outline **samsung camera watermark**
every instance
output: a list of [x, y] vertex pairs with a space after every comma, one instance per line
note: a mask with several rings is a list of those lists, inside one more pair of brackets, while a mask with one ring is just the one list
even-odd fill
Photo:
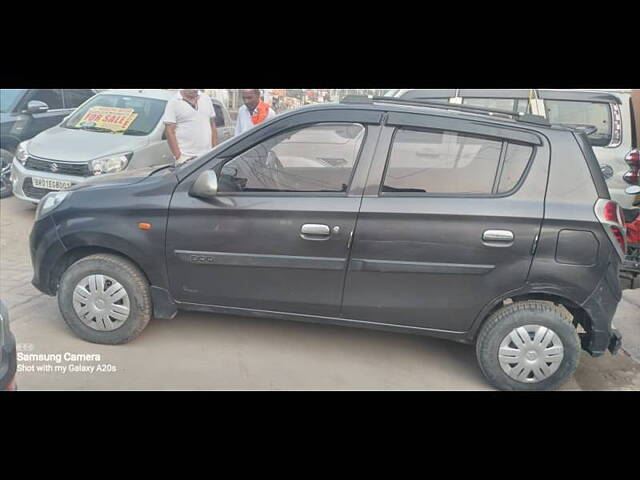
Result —
[[34, 344], [17, 344], [17, 359], [18, 363], [17, 368], [17, 373], [58, 373], [62, 374], [71, 373], [114, 373], [118, 371], [117, 366], [104, 362], [101, 354], [79, 353], [68, 352], [60, 353], [29, 353], [34, 351]]

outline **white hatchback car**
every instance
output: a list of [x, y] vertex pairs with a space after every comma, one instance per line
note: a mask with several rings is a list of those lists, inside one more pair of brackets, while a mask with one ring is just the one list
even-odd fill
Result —
[[605, 176], [612, 199], [625, 208], [631, 208], [635, 197], [624, 192], [627, 187], [640, 183], [640, 154], [630, 89], [622, 90], [502, 89], [404, 89], [388, 91], [385, 95], [409, 100], [442, 103], [450, 103], [507, 110], [523, 113], [527, 111], [544, 116], [551, 122], [560, 124], [589, 125], [596, 127], [596, 131], [588, 137]]
[[[42, 132], [33, 138], [19, 145], [12, 163], [11, 178], [14, 196], [37, 204], [48, 192], [66, 189], [95, 175], [113, 173], [128, 169], [136, 169], [166, 165], [174, 161], [166, 140], [164, 125], [162, 121], [167, 101], [176, 95], [177, 91], [140, 89], [136, 90], [107, 90], [99, 93], [83, 104], [56, 126]], [[115, 134], [109, 129], [82, 121], [90, 110], [102, 107], [115, 111], [132, 112], [131, 122], [122, 133]], [[221, 143], [234, 135], [234, 126], [228, 112], [219, 100], [212, 99], [216, 116], [218, 138]]]

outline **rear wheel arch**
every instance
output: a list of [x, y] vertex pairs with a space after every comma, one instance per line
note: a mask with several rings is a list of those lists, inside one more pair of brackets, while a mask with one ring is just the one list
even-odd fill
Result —
[[554, 293], [542, 292], [528, 292], [507, 296], [496, 301], [487, 309], [483, 313], [480, 321], [476, 322], [472, 330], [471, 341], [475, 343], [482, 328], [485, 324], [496, 311], [512, 303], [523, 302], [532, 300], [545, 301], [563, 307], [571, 315], [574, 328], [581, 326], [585, 333], [588, 335], [592, 327], [592, 321], [587, 311], [576, 302], [566, 297]]

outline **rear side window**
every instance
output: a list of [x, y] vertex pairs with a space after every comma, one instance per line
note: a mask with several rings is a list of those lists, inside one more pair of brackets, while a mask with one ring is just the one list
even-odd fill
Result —
[[455, 132], [398, 130], [395, 137], [383, 186], [383, 192], [400, 192], [460, 194], [491, 194], [500, 158], [502, 142]]
[[478, 194], [482, 195], [506, 193], [514, 189], [522, 177], [532, 156], [533, 147], [489, 138], [449, 131], [423, 131], [400, 129], [395, 135], [382, 187], [382, 192], [390, 193], [459, 194]]
[[596, 132], [588, 136], [590, 144], [594, 146], [606, 146], [611, 142], [612, 136], [612, 128], [611, 109], [608, 103], [600, 102], [571, 101], [567, 100], [545, 100], [545, 106], [548, 118], [551, 123], [566, 124], [591, 125], [597, 128]]

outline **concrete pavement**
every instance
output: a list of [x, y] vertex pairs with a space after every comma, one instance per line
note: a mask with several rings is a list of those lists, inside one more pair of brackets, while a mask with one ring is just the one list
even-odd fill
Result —
[[[12, 327], [23, 359], [19, 363], [18, 383], [21, 390], [185, 389], [304, 390], [490, 390], [477, 365], [473, 347], [431, 338], [333, 326], [195, 313], [182, 313], [172, 320], [153, 320], [139, 338], [128, 344], [119, 346], [94, 345], [76, 338], [66, 326], [58, 310], [56, 299], [39, 293], [30, 283], [32, 275], [28, 239], [35, 211], [34, 207], [13, 197], [0, 201], [0, 297], [9, 309]], [[595, 359], [583, 353], [577, 373], [561, 390], [640, 390], [640, 365], [630, 357], [640, 359], [640, 299], [637, 291], [625, 293], [614, 322], [625, 335], [624, 347], [630, 354], [608, 355]], [[82, 355], [99, 355], [99, 359], [82, 360]]]

